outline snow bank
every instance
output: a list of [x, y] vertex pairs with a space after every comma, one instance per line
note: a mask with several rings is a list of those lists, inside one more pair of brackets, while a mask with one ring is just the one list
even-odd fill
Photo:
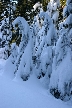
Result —
[[36, 77], [35, 75], [32, 75], [30, 79], [29, 80], [25, 82], [19, 81], [16, 82], [6, 78], [5, 76], [0, 76], [0, 108], [25, 108], [23, 107], [28, 108], [72, 108], [72, 106], [70, 104], [62, 102], [62, 101], [56, 99], [46, 92], [48, 91], [42, 87], [39, 81]]

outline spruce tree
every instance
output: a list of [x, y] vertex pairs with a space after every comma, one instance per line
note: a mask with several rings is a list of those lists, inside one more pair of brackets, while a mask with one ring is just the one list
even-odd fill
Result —
[[58, 24], [59, 13], [60, 1], [61, 0], [50, 0], [50, 1], [47, 6], [47, 12], [50, 17], [51, 17], [56, 28], [57, 28]]
[[[18, 77], [23, 79], [24, 81], [28, 80], [29, 75], [30, 77], [32, 62], [32, 53], [31, 55], [32, 51], [31, 43], [32, 45], [31, 41], [32, 43], [31, 38], [31, 34], [30, 29], [28, 24], [23, 17], [18, 17], [14, 20], [13, 24], [18, 24], [19, 28], [23, 31], [21, 31], [22, 33], [21, 41], [19, 45], [19, 52], [20, 52], [17, 57], [17, 59], [15, 63], [15, 66], [14, 73], [17, 79]], [[22, 27], [23, 29], [20, 28]], [[20, 26], [21, 24], [22, 26]]]
[[37, 77], [40, 79], [40, 78], [44, 77], [44, 81], [43, 82], [48, 86], [47, 84], [49, 84], [49, 82], [52, 70], [52, 66], [53, 52], [53, 48], [52, 50], [53, 45], [55, 45], [57, 37], [57, 35], [51, 19], [48, 15], [47, 13], [43, 12], [42, 13], [41, 11], [40, 16], [41, 27], [37, 35], [36, 40], [35, 51], [36, 49], [35, 53], [36, 59], [36, 65], [35, 65]]
[[[71, 21], [72, 17], [72, 0], [67, 0], [66, 5], [64, 9], [64, 17], [66, 18], [64, 22], [60, 24], [62, 24], [62, 29], [61, 27], [59, 38], [56, 45], [55, 56], [53, 60], [53, 64], [52, 69], [53, 70], [50, 81], [50, 92], [57, 98], [59, 98], [65, 101], [69, 100], [72, 96], [72, 71], [71, 73], [72, 67], [72, 19]], [[66, 62], [67, 60], [67, 64]]]

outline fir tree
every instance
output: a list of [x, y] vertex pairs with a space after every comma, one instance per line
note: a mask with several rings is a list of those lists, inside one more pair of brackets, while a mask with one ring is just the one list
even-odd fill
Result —
[[[50, 85], [50, 92], [57, 98], [59, 98], [66, 101], [70, 99], [72, 96], [72, 76], [71, 78], [72, 74], [71, 72], [72, 64], [72, 41], [71, 43], [72, 35], [72, 19], [71, 21], [72, 17], [72, 9], [71, 2], [72, 2], [71, 0], [67, 0], [66, 5], [67, 5], [64, 10], [64, 15], [66, 18], [61, 29], [60, 35], [56, 45], [55, 56], [53, 60], [53, 64], [52, 69], [53, 71], [51, 76]], [[68, 67], [66, 66], [69, 65]], [[67, 64], [66, 62], [67, 60]]]
[[9, 3], [5, 5], [8, 6], [6, 8], [2, 14], [4, 18], [1, 22], [2, 22], [1, 28], [2, 36], [2, 47], [5, 47], [5, 52], [4, 50], [5, 58], [6, 60], [10, 55], [11, 46], [12, 36], [13, 32], [12, 34], [13, 27], [12, 22], [14, 19], [13, 14], [15, 10], [14, 6], [15, 7], [16, 6], [11, 3]]
[[40, 21], [42, 26], [41, 27], [38, 33], [36, 39], [37, 37], [36, 42], [35, 48], [36, 50], [35, 54], [36, 58], [36, 66], [35, 64], [36, 69], [36, 73], [38, 78], [40, 78], [44, 77], [44, 83], [48, 86], [52, 70], [52, 65], [53, 53], [52, 55], [53, 51], [52, 48], [55, 43], [56, 43], [56, 39], [57, 37], [56, 32], [51, 19], [48, 15], [47, 13], [43, 12], [41, 13], [40, 14]]
[[24, 18], [20, 17], [16, 18], [18, 19], [14, 19], [16, 20], [12, 23], [16, 24], [20, 24], [19, 25], [20, 28], [21, 26], [20, 25], [22, 25], [23, 29], [22, 30], [22, 34], [21, 41], [19, 45], [19, 52], [20, 52], [17, 57], [17, 59], [15, 63], [16, 64], [14, 72], [15, 76], [18, 77], [22, 78], [24, 81], [28, 80], [28, 76], [29, 77], [31, 72], [32, 58], [32, 53], [31, 55], [32, 51], [31, 43], [32, 45], [31, 41], [32, 43], [31, 39], [31, 35], [30, 31], [29, 26], [25, 20]]
[[58, 22], [59, 14], [59, 10], [58, 10], [60, 6], [60, 0], [50, 0], [50, 1], [47, 6], [47, 12], [48, 14], [52, 19], [55, 26], [56, 28], [58, 26]]

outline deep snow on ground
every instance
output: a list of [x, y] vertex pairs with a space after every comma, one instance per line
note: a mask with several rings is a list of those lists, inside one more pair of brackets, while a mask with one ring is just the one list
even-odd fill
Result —
[[43, 87], [39, 80], [38, 80], [34, 74], [32, 74], [28, 81], [25, 81], [25, 82], [19, 79], [11, 79], [4, 74], [3, 75], [4, 66], [6, 62], [5, 60], [1, 59], [0, 60], [0, 108], [72, 108], [71, 100], [70, 102], [64, 102], [60, 100], [54, 98], [48, 91], [45, 87]]

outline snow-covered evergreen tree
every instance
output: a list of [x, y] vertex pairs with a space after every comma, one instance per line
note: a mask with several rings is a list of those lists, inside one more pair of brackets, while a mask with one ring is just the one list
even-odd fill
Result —
[[[37, 3], [33, 6], [34, 10], [34, 11], [38, 11], [36, 12], [37, 14], [35, 17], [34, 15], [34, 19], [32, 24], [30, 28], [32, 33], [33, 47], [33, 51], [32, 52], [33, 58], [35, 58], [36, 49], [38, 44], [39, 44], [39, 40], [40, 36], [38, 34], [39, 30], [40, 32], [41, 26], [40, 17], [39, 17], [41, 12], [43, 12], [42, 5], [42, 3], [41, 5], [39, 1], [38, 3]], [[36, 60], [34, 60], [34, 61], [35, 61]]]
[[[12, 37], [12, 33], [9, 27], [9, 18], [6, 18], [5, 16], [3, 23], [4, 23], [2, 27], [3, 29], [2, 34], [2, 47], [5, 47], [4, 56], [5, 54], [5, 59], [7, 59], [10, 55], [10, 47], [11, 49], [10, 42]], [[4, 27], [5, 28], [3, 28], [3, 27]]]
[[1, 22], [3, 23], [1, 27], [2, 37], [2, 47], [5, 47], [4, 56], [5, 54], [5, 59], [7, 59], [10, 55], [11, 51], [10, 53], [11, 49], [11, 45], [12, 35], [13, 26], [12, 25], [12, 21], [14, 18], [13, 19], [13, 14], [15, 10], [15, 6], [11, 3], [10, 4], [8, 3], [6, 8], [2, 14], [4, 17], [3, 21]]
[[58, 10], [60, 6], [60, 0], [50, 0], [50, 1], [47, 6], [47, 12], [48, 14], [52, 19], [55, 26], [56, 27], [57, 27], [59, 14], [59, 10]]
[[50, 81], [50, 92], [57, 98], [59, 98], [66, 101], [70, 99], [72, 96], [72, 70], [71, 72], [72, 68], [72, 19], [71, 21], [72, 17], [72, 8], [71, 3], [72, 5], [71, 1], [72, 2], [71, 0], [67, 0], [66, 5], [67, 3], [67, 7], [64, 8], [64, 12], [66, 12], [63, 14], [67, 16], [65, 17], [67, 17], [63, 23], [63, 24], [62, 28], [60, 32], [60, 36], [57, 42], [55, 52], [55, 56], [53, 60], [52, 71], [52, 73]]
[[40, 29], [39, 20], [39, 15], [38, 15], [34, 17], [33, 23], [30, 28], [32, 33], [33, 46], [33, 52], [32, 52], [34, 56], [35, 50], [34, 52], [35, 46], [37, 43], [36, 44], [37, 35]]
[[[14, 73], [16, 77], [21, 77], [25, 82], [27, 80], [30, 75], [30, 74], [32, 70], [32, 66], [31, 68], [32, 64], [32, 45], [31, 47], [32, 41], [32, 37], [29, 26], [25, 20], [25, 19], [21, 17], [18, 17], [14, 20], [13, 25], [17, 24], [21, 24], [19, 23], [21, 22], [23, 29], [22, 30], [22, 34], [21, 41], [19, 47], [19, 54], [18, 54], [16, 62], [15, 61], [16, 65], [15, 68]], [[20, 25], [19, 26], [20, 28]]]
[[72, 0], [67, 0], [66, 5], [64, 8], [63, 12], [63, 16], [66, 17], [68, 17], [71, 13], [72, 15]]
[[41, 25], [42, 25], [40, 30], [39, 31], [37, 35], [37, 37], [40, 37], [38, 38], [37, 38], [36, 42], [37, 44], [35, 46], [36, 50], [35, 54], [36, 58], [36, 73], [38, 78], [44, 77], [45, 75], [44, 82], [45, 83], [47, 83], [48, 85], [51, 74], [52, 70], [52, 61], [53, 57], [52, 53], [53, 55], [53, 50], [52, 49], [53, 45], [55, 45], [57, 39], [57, 35], [51, 19], [46, 12], [41, 12], [39, 18], [40, 16]]

